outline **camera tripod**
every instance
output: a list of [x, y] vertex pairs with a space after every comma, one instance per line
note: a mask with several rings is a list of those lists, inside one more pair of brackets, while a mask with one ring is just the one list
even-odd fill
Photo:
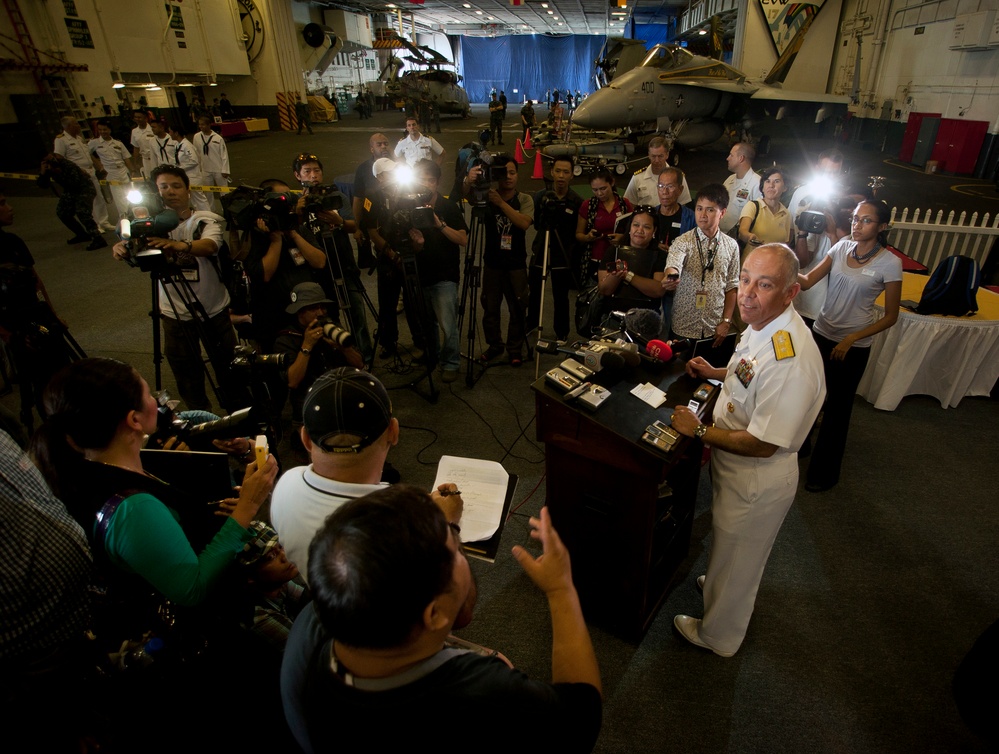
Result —
[[220, 352], [209, 326], [210, 317], [180, 268], [164, 265], [160, 269], [150, 269], [152, 307], [151, 314], [153, 329], [153, 356], [156, 390], [162, 390], [162, 366], [163, 356], [161, 344], [160, 321], [163, 316], [160, 309], [160, 296], [161, 284], [174, 315], [173, 319], [181, 324], [185, 321], [181, 317], [177, 302], [182, 302], [195, 325], [197, 336], [182, 328], [183, 336], [191, 352], [200, 354], [202, 344], [209, 358], [200, 360], [203, 372], [219, 405], [232, 412], [246, 395], [239, 395], [231, 380], [229, 359]]
[[413, 248], [411, 239], [406, 234], [394, 248], [399, 254], [402, 262], [403, 282], [403, 297], [408, 306], [412, 307], [415, 326], [419, 332], [413, 334], [414, 338], [418, 336], [423, 345], [425, 364], [425, 372], [407, 385], [416, 392], [416, 385], [426, 378], [430, 394], [426, 399], [432, 404], [437, 402], [439, 391], [433, 379], [433, 373], [440, 356], [434, 357], [434, 352], [438, 350], [432, 343], [436, 344], [438, 340], [437, 332], [428, 333], [427, 324], [429, 320], [426, 301], [423, 292], [423, 287], [420, 283], [416, 252]]
[[[307, 225], [315, 236], [327, 258], [327, 266], [331, 279], [337, 304], [339, 308], [340, 324], [353, 335], [363, 356], [367, 346], [371, 350], [366, 360], [369, 370], [373, 367], [379, 334], [376, 326], [373, 337], [368, 334], [366, 321], [354, 322], [355, 316], [364, 317], [363, 306], [367, 307], [377, 324], [378, 312], [363, 286], [359, 284], [353, 292], [361, 297], [363, 304], [355, 312], [351, 299], [351, 291], [348, 287], [343, 262], [340, 255], [333, 228], [327, 223], [319, 219], [315, 211], [310, 211], [306, 218]], [[354, 263], [352, 258], [349, 264], [353, 267]], [[359, 330], [358, 325], [363, 325]]]
[[[462, 285], [459, 301], [457, 327], [460, 334], [465, 322], [466, 306], [470, 305], [469, 320], [467, 332], [467, 353], [463, 355], [467, 358], [466, 376], [466, 386], [471, 389], [491, 365], [480, 362], [476, 356], [477, 317], [476, 310], [481, 284], [481, 268], [485, 245], [485, 207], [473, 205], [469, 234], [469, 241], [466, 247]], [[480, 368], [476, 374], [476, 365]]]

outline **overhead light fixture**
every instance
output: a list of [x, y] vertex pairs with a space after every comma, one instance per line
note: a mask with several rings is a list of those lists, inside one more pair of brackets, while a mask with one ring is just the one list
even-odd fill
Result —
[[548, 3], [544, 2], [542, 4], [541, 2], [541, 7], [546, 9], [549, 7]]
[[483, 15], [483, 12], [479, 10], [476, 10], [475, 13], [477, 15]]
[[556, 25], [561, 26], [564, 24], [561, 22], [560, 22]]
[[386, 7], [393, 9], [397, 8], [398, 7], [396, 4], [392, 3], [388, 3]]
[[554, 15], [554, 11], [548, 9], [547, 14], [552, 15]]
[[463, 3], [463, 7], [467, 9], [469, 9], [472, 7], [471, 5], [467, 3]]
[[493, 20], [495, 19], [491, 16], [486, 16], [487, 20]]
[[163, 87], [157, 86], [153, 86], [151, 87], [147, 87], [147, 91], [161, 91]]
[[703, 29], [699, 29], [701, 30], [698, 30], [698, 35], [705, 35], [708, 33], [707, 30]]
[[120, 89], [125, 88], [125, 84], [120, 81], [116, 81], [112, 86], [113, 89]]

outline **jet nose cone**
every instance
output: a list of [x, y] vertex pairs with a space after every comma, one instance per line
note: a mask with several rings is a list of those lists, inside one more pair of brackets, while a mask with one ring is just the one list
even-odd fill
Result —
[[620, 97], [614, 97], [618, 93], [611, 89], [605, 88], [589, 96], [578, 105], [573, 115], [573, 124], [591, 129], [607, 129], [621, 126], [623, 112], [621, 107], [614, 103]]

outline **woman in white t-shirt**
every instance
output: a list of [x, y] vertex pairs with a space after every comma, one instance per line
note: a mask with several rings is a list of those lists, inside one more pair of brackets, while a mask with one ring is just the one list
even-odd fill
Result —
[[[846, 443], [854, 396], [867, 364], [870, 347], [874, 335], [893, 326], [897, 320], [901, 295], [902, 262], [888, 250], [886, 236], [891, 211], [884, 202], [861, 202], [853, 212], [852, 239], [844, 238], [833, 246], [824, 260], [810, 272], [799, 277], [802, 289], [807, 290], [820, 280], [829, 277], [826, 299], [813, 328], [813, 335], [824, 359], [827, 394], [823, 417], [806, 478], [806, 490], [817, 492], [829, 489], [837, 484]], [[879, 318], [875, 311], [875, 301], [883, 290], [885, 294], [884, 316]]]

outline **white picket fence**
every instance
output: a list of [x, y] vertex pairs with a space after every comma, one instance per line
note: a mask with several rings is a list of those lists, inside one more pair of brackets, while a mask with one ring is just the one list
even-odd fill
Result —
[[902, 209], [900, 215], [897, 207], [892, 209], [889, 242], [901, 251], [927, 267], [931, 273], [940, 261], [952, 255], [963, 255], [973, 257], [982, 267], [999, 233], [999, 212], [995, 215], [990, 223], [990, 214], [986, 212], [979, 223], [979, 214], [962, 212], [958, 216], [955, 211], [950, 211], [944, 223], [944, 210], [939, 210], [933, 218], [931, 210], [923, 211], [917, 208], [909, 219], [909, 208]]

